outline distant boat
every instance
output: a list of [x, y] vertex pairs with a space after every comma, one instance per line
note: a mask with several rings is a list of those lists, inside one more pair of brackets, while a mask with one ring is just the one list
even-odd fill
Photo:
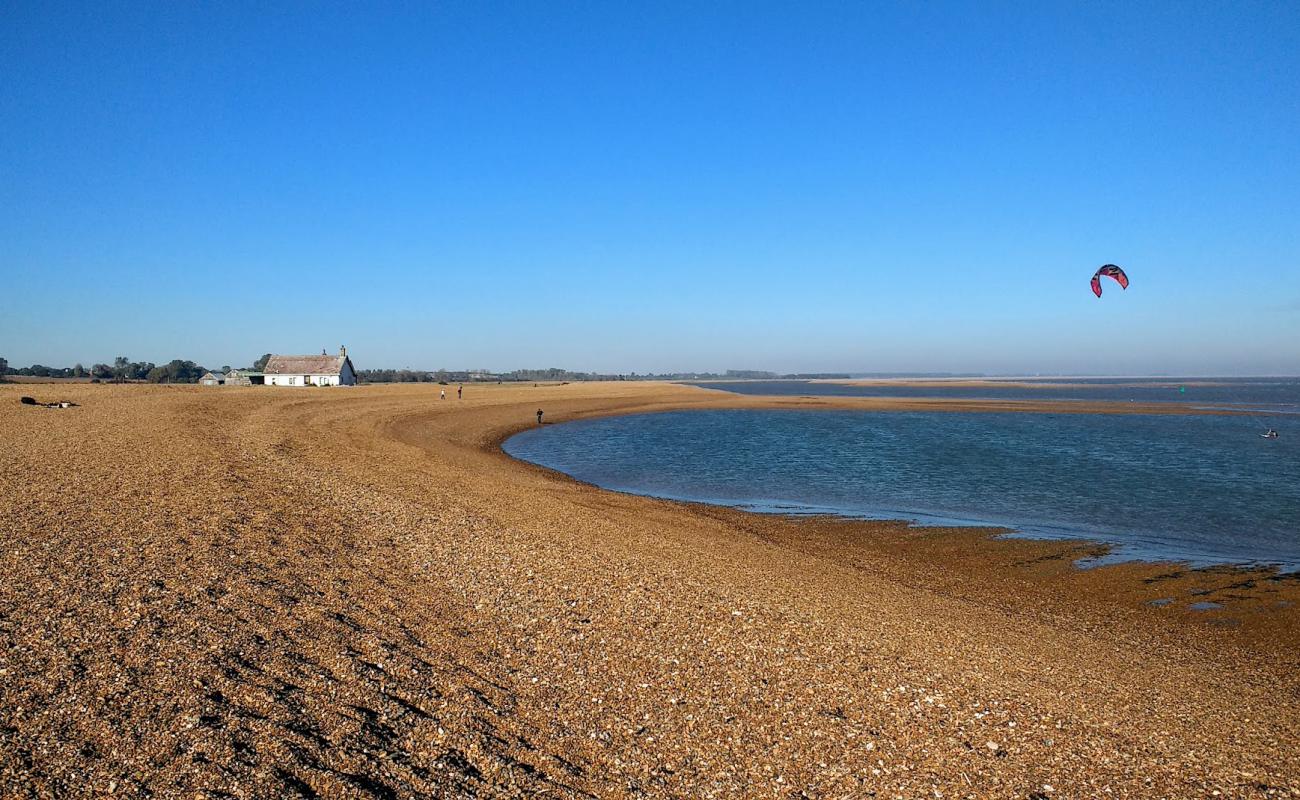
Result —
[[1269, 439], [1278, 439], [1279, 435], [1277, 431], [1273, 429], [1269, 429], [1267, 432], [1260, 434], [1262, 438]]

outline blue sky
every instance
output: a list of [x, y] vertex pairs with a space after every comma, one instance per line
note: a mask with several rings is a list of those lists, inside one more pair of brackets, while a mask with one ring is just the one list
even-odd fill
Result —
[[[209, 365], [249, 363], [261, 352], [310, 352], [346, 343], [359, 367], [562, 367], [608, 371], [750, 368], [784, 370], [1300, 374], [1300, 3], [1275, 3], [525, 4], [49, 4], [0, 2], [0, 353], [15, 364], [190, 358]], [[1134, 285], [1093, 298], [1087, 279], [1105, 261], [1126, 266]]]

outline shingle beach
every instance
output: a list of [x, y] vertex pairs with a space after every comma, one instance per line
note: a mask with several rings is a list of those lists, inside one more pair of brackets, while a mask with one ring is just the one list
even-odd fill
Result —
[[[1300, 797], [1300, 580], [1267, 572], [1142, 564], [1079, 570], [1072, 561], [1098, 549], [1091, 544], [995, 539], [989, 531], [908, 528], [904, 523], [784, 518], [606, 492], [503, 455], [498, 445], [544, 407], [548, 424], [596, 415], [698, 407], [1017, 408], [1015, 403], [740, 397], [670, 384], [466, 385], [464, 400], [439, 400], [437, 385], [307, 389], [60, 385], [0, 386], [0, 797], [624, 797], [889, 798]], [[20, 405], [22, 394], [79, 404], [66, 410]], [[1224, 608], [1199, 614], [1186, 606], [1204, 598]]]

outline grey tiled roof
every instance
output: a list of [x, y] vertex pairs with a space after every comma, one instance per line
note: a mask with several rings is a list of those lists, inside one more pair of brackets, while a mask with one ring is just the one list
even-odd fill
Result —
[[271, 375], [299, 374], [304, 375], [340, 375], [344, 364], [347, 360], [347, 356], [337, 355], [272, 355], [264, 367], [264, 374]]

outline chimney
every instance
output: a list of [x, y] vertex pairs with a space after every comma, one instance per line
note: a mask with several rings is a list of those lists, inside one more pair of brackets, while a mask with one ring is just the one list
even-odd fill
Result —
[[347, 351], [345, 346], [340, 346], [340, 357], [342, 357], [346, 358], [347, 356]]

